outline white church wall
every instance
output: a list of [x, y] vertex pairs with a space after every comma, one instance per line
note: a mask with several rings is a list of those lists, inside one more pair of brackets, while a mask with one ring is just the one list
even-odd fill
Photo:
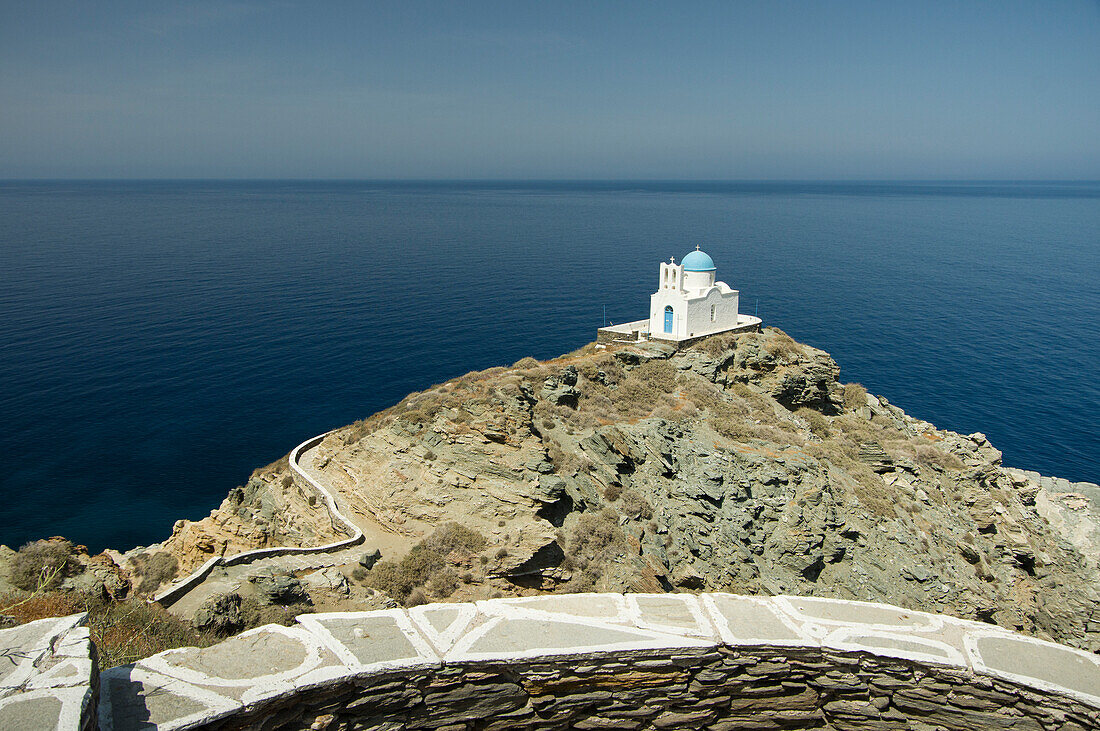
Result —
[[[724, 296], [718, 288], [712, 288], [705, 297], [689, 302], [684, 325], [684, 333], [679, 337], [695, 337], [736, 327], [738, 323], [738, 314], [739, 294], [735, 289]], [[715, 319], [711, 321], [711, 307], [715, 307]]]
[[[650, 315], [650, 331], [651, 337], [662, 339], [682, 339], [687, 331], [686, 326], [687, 304], [680, 289], [661, 289], [651, 296]], [[664, 314], [665, 308], [670, 305], [673, 307], [673, 333], [665, 333]]]
[[696, 272], [689, 271], [684, 273], [684, 288], [694, 294], [696, 290], [704, 290], [714, 285], [715, 281], [715, 271]]

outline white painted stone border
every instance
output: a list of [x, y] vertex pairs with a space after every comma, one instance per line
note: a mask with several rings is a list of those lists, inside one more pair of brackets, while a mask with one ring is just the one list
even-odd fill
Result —
[[205, 688], [197, 687], [177, 678], [166, 676], [134, 666], [121, 666], [104, 671], [101, 675], [101, 689], [99, 708], [99, 731], [114, 731], [113, 710], [109, 688], [110, 681], [116, 678], [140, 682], [143, 686], [161, 688], [173, 694], [195, 702], [204, 707], [192, 714], [159, 724], [158, 731], [179, 731], [198, 725], [203, 725], [216, 721], [244, 708], [244, 703], [225, 697]]
[[317, 445], [337, 429], [306, 439], [291, 451], [288, 460], [291, 470], [305, 481], [321, 495], [332, 518], [342, 524], [351, 534], [349, 538], [320, 546], [308, 547], [289, 546], [260, 548], [231, 555], [211, 558], [198, 569], [155, 596], [154, 601], [168, 606], [200, 584], [217, 565], [232, 566], [272, 556], [326, 553], [344, 549], [363, 542], [364, 534], [353, 522], [338, 509], [334, 496], [323, 486], [306, 473], [298, 463], [301, 453]]
[[[589, 594], [497, 599], [471, 603], [425, 605], [407, 609], [301, 615], [295, 628], [271, 625], [244, 633], [274, 632], [300, 640], [308, 654], [295, 669], [246, 679], [220, 678], [164, 661], [177, 653], [196, 652], [195, 648], [168, 651], [140, 662], [138, 666], [105, 671], [101, 707], [103, 731], [110, 731], [110, 679], [122, 673], [210, 707], [162, 726], [166, 730], [205, 725], [236, 713], [251, 713], [262, 703], [278, 698], [291, 698], [317, 688], [375, 677], [452, 667], [476, 670], [479, 664], [491, 665], [530, 662], [618, 662], [618, 656], [634, 658], [706, 655], [721, 646], [750, 653], [817, 651], [830, 656], [875, 658], [962, 673], [973, 681], [979, 675], [998, 679], [1032, 693], [1048, 694], [1100, 710], [1100, 695], [1080, 692], [1037, 677], [990, 668], [984, 664], [976, 642], [987, 635], [1071, 652], [1097, 664], [1100, 660], [1085, 652], [975, 622], [947, 617], [934, 629], [830, 620], [830, 626], [812, 624], [782, 609], [783, 598], [714, 593], [710, 594]], [[404, 658], [364, 662], [326, 627], [326, 620], [356, 622], [369, 619], [390, 621], [411, 644], [411, 652]], [[471, 651], [474, 646], [500, 626], [516, 621], [552, 623], [563, 631], [566, 644], [574, 626], [578, 642], [586, 630], [594, 634], [584, 642], [563, 647], [538, 647], [538, 633], [518, 628], [504, 647], [519, 649]], [[700, 628], [714, 627], [711, 637], [690, 636], [690, 629], [644, 621], [639, 601], [650, 597], [681, 602]], [[733, 627], [716, 604], [725, 601], [767, 614], [760, 619], [788, 629], [794, 639], [735, 637], [733, 633], [746, 634], [745, 627]], [[567, 610], [538, 609], [538, 605], [584, 600], [599, 597], [610, 614], [603, 617], [573, 614]], [[455, 618], [442, 632], [428, 622], [426, 613], [440, 609], [453, 609]], [[871, 607], [909, 614], [908, 610], [890, 605], [819, 599], [823, 602]], [[908, 643], [904, 649], [863, 642], [875, 639]], [[946, 625], [948, 638], [923, 636], [912, 629], [940, 632]], [[244, 689], [239, 701], [218, 694], [231, 688]], [[618, 633], [601, 643], [600, 632]], [[453, 637], [455, 641], [449, 650], [442, 646]], [[1019, 667], [1026, 672], [1026, 651]]]
[[182, 648], [165, 651], [139, 662], [139, 666], [197, 685], [227, 687], [246, 687], [279, 682], [299, 677], [321, 666], [322, 660], [320, 651], [323, 646], [318, 638], [303, 629], [272, 624], [249, 630], [226, 640], [226, 642], [243, 639], [256, 634], [280, 634], [300, 643], [305, 651], [305, 656], [299, 665], [295, 668], [270, 674], [245, 678], [223, 678], [206, 674], [183, 666], [169, 663], [168, 659], [194, 650], [197, 648]]
[[[442, 653], [447, 652], [470, 626], [477, 616], [477, 606], [473, 603], [463, 603], [459, 604], [434, 604], [422, 605], [408, 609], [409, 616], [428, 640]], [[459, 607], [455, 618], [447, 628], [441, 632], [433, 626], [427, 616], [427, 612], [440, 607]]]
[[[296, 620], [349, 668], [356, 674], [365, 674], [395, 670], [407, 670], [441, 666], [441, 659], [420, 634], [410, 618], [404, 611], [395, 609], [360, 612], [337, 612], [300, 615]], [[399, 630], [412, 645], [417, 657], [364, 663], [348, 648], [330, 632], [322, 620], [326, 619], [343, 620], [369, 619], [391, 617]]]
[[[862, 652], [879, 656], [903, 659], [925, 664], [959, 668], [967, 668], [967, 659], [960, 650], [945, 642], [910, 634], [887, 632], [876, 630], [867, 630], [858, 626], [847, 626], [831, 631], [822, 641], [822, 647], [852, 652]], [[865, 644], [858, 641], [860, 637], [890, 639], [945, 651], [946, 656], [912, 650]]]
[[[628, 613], [634, 626], [660, 632], [718, 640], [719, 634], [700, 603], [698, 595], [667, 593], [665, 594], [629, 594], [623, 595], [626, 601]], [[682, 602], [696, 623], [695, 632], [690, 628], [669, 624], [660, 624], [648, 621], [644, 618], [643, 613], [639, 600], [652, 599], [656, 598]]]
[[[631, 626], [562, 614], [551, 617], [543, 617], [526, 614], [511, 615], [507, 612], [502, 612], [465, 634], [444, 657], [444, 663], [449, 664], [488, 661], [502, 661], [548, 659], [585, 659], [605, 656], [609, 653], [624, 652], [662, 651], [679, 649], [696, 651], [716, 648], [717, 643], [712, 640], [656, 632]], [[578, 645], [570, 647], [534, 647], [519, 651], [497, 652], [472, 652], [470, 648], [492, 630], [510, 620], [545, 621], [591, 629], [634, 634], [638, 639], [590, 646]]]
[[[612, 593], [578, 593], [576, 594], [546, 595], [542, 596], [505, 598], [489, 600], [480, 600], [475, 603], [476, 609], [488, 616], [503, 616], [514, 619], [574, 620], [582, 622], [589, 620], [602, 623], [618, 623], [632, 625], [632, 618], [625, 599], [625, 595]], [[541, 599], [550, 604], [557, 600], [611, 599], [611, 603], [616, 606], [616, 614], [609, 616], [574, 614], [564, 610], [542, 609], [535, 606]]]
[[[804, 626], [796, 623], [794, 618], [785, 613], [771, 601], [774, 597], [766, 597], [721, 593], [709, 593], [700, 595], [703, 605], [707, 610], [711, 620], [717, 630], [721, 642], [729, 647], [752, 646], [777, 647], [797, 647], [820, 648], [820, 640], [806, 631]], [[794, 633], [798, 639], [783, 639], [736, 636], [730, 627], [728, 618], [716, 607], [715, 598], [731, 598], [737, 601], [746, 601], [760, 606], [768, 610], [778, 622]]]
[[32, 682], [32, 677], [37, 674], [37, 666], [45, 656], [51, 652], [56, 641], [70, 631], [80, 626], [86, 621], [87, 613], [79, 613], [74, 615], [58, 618], [47, 618], [30, 622], [10, 629], [19, 629], [37, 625], [41, 632], [32, 643], [27, 644], [27, 654], [16, 664], [16, 668], [0, 684], [0, 699], [19, 693], [20, 689]]
[[1100, 708], [1100, 687], [1095, 694], [1084, 693], [1033, 676], [1005, 671], [987, 666], [978, 647], [978, 640], [985, 638], [1007, 639], [1027, 644], [1050, 648], [1077, 655], [1094, 664], [1100, 666], [1100, 658], [1091, 653], [1064, 645], [1045, 641], [1015, 633], [993, 630], [979, 630], [966, 633], [963, 640], [969, 657], [970, 664], [975, 673], [1005, 680], [1027, 687], [1035, 688], [1044, 691], [1070, 696], [1089, 705]]
[[89, 691], [88, 687], [82, 688], [67, 687], [51, 689], [45, 688], [31, 690], [0, 699], [0, 709], [26, 701], [31, 701], [43, 698], [57, 699], [61, 704], [56, 731], [70, 731], [81, 728], [81, 723], [83, 712]]
[[[807, 625], [819, 625], [827, 627], [857, 627], [873, 632], [934, 632], [944, 629], [944, 620], [942, 616], [881, 603], [814, 597], [783, 595], [773, 596], [776, 606], [797, 621]], [[811, 616], [794, 606], [794, 601], [806, 601], [812, 604], [824, 604], [843, 605], [855, 608], [864, 607], [912, 615], [915, 620], [928, 622], [925, 624], [880, 624], [819, 618]]]

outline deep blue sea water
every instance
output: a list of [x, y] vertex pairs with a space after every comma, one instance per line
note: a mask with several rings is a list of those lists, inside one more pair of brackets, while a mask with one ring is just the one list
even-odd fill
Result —
[[860, 382], [915, 415], [959, 432], [984, 431], [1011, 464], [1077, 480], [1100, 481], [1100, 183], [845, 184], [723, 183], [11, 182], [0, 183], [0, 476], [0, 542], [15, 546], [35, 537], [62, 534], [95, 550], [163, 540], [176, 518], [201, 518], [256, 467], [278, 458], [308, 436], [368, 415], [417, 390], [473, 369], [567, 352], [591, 340], [604, 317], [616, 322], [645, 317], [659, 262], [701, 246], [717, 263], [719, 277], [741, 291], [742, 309], [834, 355], [845, 379]]

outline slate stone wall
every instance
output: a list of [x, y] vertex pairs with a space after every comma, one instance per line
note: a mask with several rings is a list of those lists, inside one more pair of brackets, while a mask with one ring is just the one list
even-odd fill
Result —
[[1100, 658], [1089, 653], [1011, 633], [998, 627], [877, 604], [803, 597], [758, 597], [723, 594], [581, 594], [429, 605], [408, 609], [302, 615], [294, 627], [271, 626], [255, 629], [209, 648], [172, 650], [102, 673], [100, 729], [118, 731], [154, 726], [164, 729], [330, 729], [665, 729], [1009, 729], [1042, 731], [1100, 729]]
[[938, 728], [954, 730], [1001, 729], [1078, 731], [1097, 727], [1097, 716], [1083, 705], [1010, 683], [978, 678], [970, 673], [861, 654], [784, 649], [737, 650], [721, 648], [712, 651], [641, 653], [560, 662], [476, 663], [425, 672], [373, 677], [317, 688], [205, 726], [209, 729], [311, 729], [333, 731], [357, 729], [714, 729], [891, 729]]

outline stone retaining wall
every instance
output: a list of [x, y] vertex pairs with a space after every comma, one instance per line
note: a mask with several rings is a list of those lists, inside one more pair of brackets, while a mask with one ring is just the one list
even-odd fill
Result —
[[186, 577], [177, 581], [155, 596], [155, 600], [165, 606], [169, 606], [203, 582], [216, 566], [232, 566], [274, 556], [325, 553], [344, 549], [363, 542], [364, 536], [361, 530], [339, 510], [334, 497], [326, 488], [306, 473], [299, 463], [301, 454], [319, 444], [331, 432], [327, 432], [304, 441], [292, 450], [289, 456], [289, 465], [296, 479], [303, 482], [320, 495], [333, 523], [334, 527], [347, 533], [349, 538], [320, 546], [310, 547], [287, 546], [257, 549], [226, 556], [214, 557]]
[[[649, 335], [648, 319], [598, 329], [596, 343], [601, 344], [647, 342], [651, 339]], [[762, 328], [762, 323], [760, 319], [755, 317], [749, 317], [749, 322], [720, 332], [724, 333], [760, 332]], [[657, 341], [672, 344], [678, 349], [683, 348], [712, 336], [717, 333], [707, 334], [675, 341], [652, 338]], [[636, 335], [642, 332], [641, 339]]]
[[294, 627], [270, 626], [253, 630], [209, 648], [172, 650], [102, 674], [100, 728], [121, 731], [154, 726], [165, 729], [547, 729], [551, 728], [850, 729], [1021, 729], [1073, 731], [1100, 728], [1100, 659], [1089, 653], [1015, 634], [993, 626], [875, 604], [800, 597], [752, 597], [722, 594], [621, 595], [591, 594], [491, 600], [474, 604], [435, 604], [406, 610], [302, 615]]

